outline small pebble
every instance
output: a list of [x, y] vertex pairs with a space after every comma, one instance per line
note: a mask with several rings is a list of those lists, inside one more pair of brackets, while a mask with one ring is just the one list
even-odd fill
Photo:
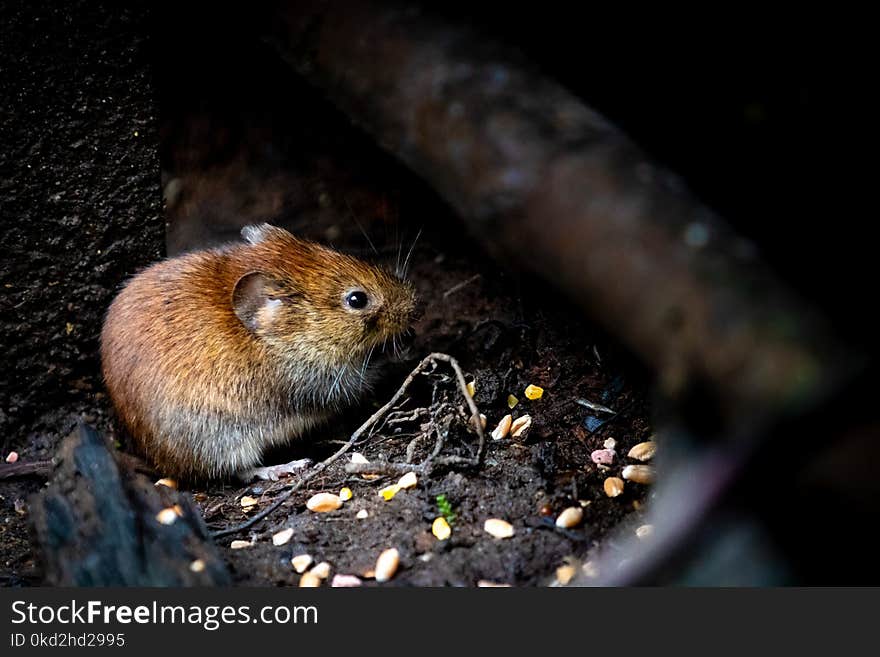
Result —
[[15, 451], [11, 451], [5, 458], [5, 462], [11, 464], [17, 462], [19, 458], [19, 454]]
[[330, 564], [326, 561], [318, 564], [312, 568], [309, 572], [313, 574], [321, 579], [325, 579], [329, 576], [331, 568]]
[[401, 489], [406, 489], [414, 487], [417, 485], [417, 477], [415, 472], [408, 472], [398, 481], [397, 486]]
[[517, 406], [519, 402], [518, 398], [513, 395], [509, 395], [507, 399], [507, 404], [510, 410], [512, 410]]
[[613, 449], [607, 449], [596, 450], [591, 453], [591, 459], [594, 463], [607, 466], [613, 465], [616, 453]]
[[243, 540], [233, 540], [230, 544], [230, 548], [235, 550], [247, 548], [252, 546], [251, 542]]
[[358, 519], [365, 519], [369, 517], [369, 513], [366, 509], [362, 509], [357, 512], [356, 517]]
[[604, 448], [608, 449], [612, 449], [612, 450], [616, 448], [617, 441], [613, 438], [609, 438], [605, 440], [603, 444]]
[[635, 531], [638, 538], [643, 540], [651, 536], [654, 530], [653, 525], [649, 524], [645, 524], [638, 527]]
[[190, 571], [196, 573], [203, 572], [206, 566], [205, 562], [201, 559], [196, 559], [190, 563], [189, 568]]
[[340, 587], [358, 587], [362, 585], [362, 580], [355, 575], [337, 574], [332, 578], [331, 587], [337, 588]]

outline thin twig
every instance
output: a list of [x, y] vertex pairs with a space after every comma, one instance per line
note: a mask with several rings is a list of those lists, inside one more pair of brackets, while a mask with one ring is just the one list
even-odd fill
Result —
[[29, 476], [47, 477], [51, 474], [53, 467], [53, 462], [50, 460], [42, 460], [44, 461], [24, 462], [20, 463], [0, 464], [0, 480]]
[[443, 298], [447, 298], [453, 294], [459, 291], [468, 285], [477, 280], [482, 276], [479, 274], [475, 274], [469, 278], [453, 286], [447, 290], [443, 294]]
[[[460, 389], [466, 400], [474, 418], [479, 418], [479, 412], [473, 400], [467, 392], [467, 388], [463, 373], [455, 359], [449, 355], [435, 352], [425, 357], [411, 372], [397, 391], [387, 403], [379, 409], [352, 434], [348, 441], [336, 452], [304, 474], [289, 488], [278, 496], [272, 504], [246, 521], [235, 526], [212, 533], [214, 539], [246, 530], [276, 510], [306, 483], [313, 479], [352, 447], [366, 431], [386, 415], [397, 403], [418, 375], [430, 365], [440, 361], [448, 363], [456, 373]], [[479, 438], [479, 445], [476, 459], [449, 457], [434, 460], [433, 465], [478, 465], [481, 461], [485, 443], [485, 438], [478, 419], [474, 422]]]

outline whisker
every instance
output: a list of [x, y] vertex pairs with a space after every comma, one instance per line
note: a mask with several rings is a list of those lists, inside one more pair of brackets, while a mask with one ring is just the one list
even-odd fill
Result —
[[422, 233], [423, 228], [420, 228], [410, 248], [404, 261], [402, 277], [405, 280], [407, 276], [407, 270], [409, 261], [415, 247]]
[[352, 219], [363, 235], [366, 239], [374, 254], [379, 255], [378, 251], [368, 234], [358, 220], [356, 215], [353, 210], [347, 198], [343, 194], [343, 199], [346, 205], [350, 215]]

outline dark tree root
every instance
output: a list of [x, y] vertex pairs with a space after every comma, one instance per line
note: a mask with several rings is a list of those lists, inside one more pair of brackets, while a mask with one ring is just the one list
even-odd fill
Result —
[[329, 457], [308, 471], [274, 500], [272, 504], [246, 521], [238, 525], [217, 531], [212, 534], [215, 539], [246, 530], [267, 517], [282, 505], [295, 493], [358, 443], [367, 431], [376, 426], [396, 405], [419, 374], [423, 373], [431, 365], [436, 366], [438, 362], [446, 362], [455, 373], [459, 389], [471, 413], [471, 423], [475, 429], [478, 437], [477, 454], [473, 458], [454, 456], [438, 457], [437, 453], [442, 446], [439, 438], [433, 454], [422, 465], [402, 464], [359, 464], [369, 468], [362, 472], [373, 473], [384, 467], [388, 469], [385, 473], [402, 473], [413, 471], [424, 473], [437, 466], [477, 467], [481, 464], [485, 450], [485, 435], [479, 422], [479, 412], [474, 401], [468, 392], [464, 375], [456, 359], [449, 355], [435, 352], [425, 357], [410, 373], [390, 400], [379, 409], [356, 430], [342, 447]]

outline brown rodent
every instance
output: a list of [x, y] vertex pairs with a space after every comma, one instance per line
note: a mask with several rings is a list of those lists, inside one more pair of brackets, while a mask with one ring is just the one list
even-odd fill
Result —
[[146, 456], [165, 474], [199, 479], [252, 474], [267, 448], [286, 443], [352, 401], [367, 384], [364, 364], [371, 349], [409, 328], [416, 299], [411, 286], [382, 269], [314, 243], [298, 239], [283, 229], [264, 224], [242, 229], [245, 242], [187, 254], [152, 265], [132, 278], [109, 307], [101, 337], [102, 369], [109, 393], [121, 420]]

